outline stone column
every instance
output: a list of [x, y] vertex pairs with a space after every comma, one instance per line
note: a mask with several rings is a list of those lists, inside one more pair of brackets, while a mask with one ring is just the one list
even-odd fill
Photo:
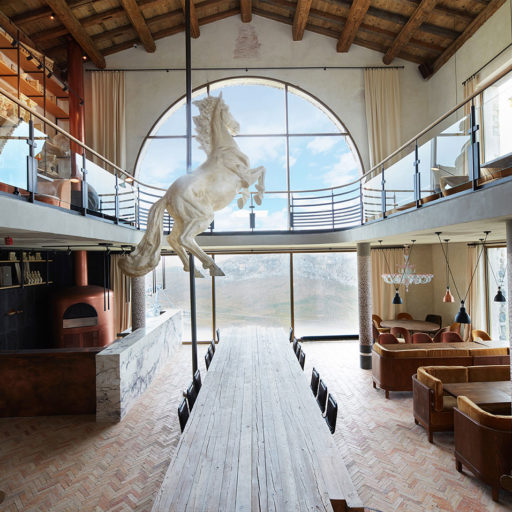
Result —
[[512, 220], [506, 220], [506, 233], [507, 255], [507, 284], [506, 297], [508, 308], [509, 332], [509, 342], [511, 349], [512, 354]]
[[362, 369], [371, 369], [372, 331], [372, 321], [371, 317], [372, 313], [371, 280], [371, 268], [370, 243], [357, 243], [358, 293], [359, 319], [360, 364]]
[[132, 324], [132, 332], [146, 325], [145, 320], [146, 313], [145, 302], [145, 275], [140, 277], [131, 277], [131, 302]]

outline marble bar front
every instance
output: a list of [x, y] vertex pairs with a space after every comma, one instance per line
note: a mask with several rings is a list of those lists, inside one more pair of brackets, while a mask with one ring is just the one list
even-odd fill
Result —
[[149, 386], [164, 363], [172, 356], [182, 339], [182, 312], [178, 310], [169, 310], [157, 317], [148, 321], [146, 326], [131, 333], [122, 339], [117, 341], [96, 355], [96, 421], [101, 422], [120, 422], [128, 411]]

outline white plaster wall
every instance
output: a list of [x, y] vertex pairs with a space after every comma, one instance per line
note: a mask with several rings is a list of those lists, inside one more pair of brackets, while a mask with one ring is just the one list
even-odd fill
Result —
[[[507, 1], [451, 58], [441, 69], [428, 80], [428, 119], [425, 119], [425, 126], [464, 99], [462, 82], [467, 79], [512, 42], [511, 2]], [[509, 48], [499, 57], [483, 69], [480, 74], [481, 81], [492, 74], [503, 65], [512, 61], [512, 48]]]
[[[346, 55], [335, 51], [336, 40], [306, 31], [302, 42], [293, 42], [290, 26], [253, 15], [252, 23], [261, 44], [258, 57], [234, 59], [233, 55], [239, 28], [243, 25], [239, 15], [201, 27], [201, 36], [192, 42], [192, 67], [246, 67], [307, 66], [382, 66], [382, 54], [354, 45]], [[226, 71], [193, 71], [192, 78], [194, 88], [222, 78], [245, 75], [269, 77], [288, 82], [302, 88], [318, 98], [335, 112], [351, 133], [362, 157], [364, 166], [368, 167], [368, 155], [364, 97], [363, 69], [345, 70], [306, 70]], [[185, 72], [163, 72], [127, 72], [126, 80], [127, 167], [132, 169], [144, 138], [160, 115], [185, 92]], [[141, 46], [107, 57], [107, 68], [168, 68], [185, 66], [184, 34], [178, 34], [157, 41], [157, 51], [153, 54], [146, 53]], [[404, 65], [405, 69], [400, 72], [402, 97], [402, 137], [405, 141], [422, 128], [428, 112], [428, 106], [425, 100], [429, 85], [421, 77], [415, 64], [397, 59], [393, 64]]]

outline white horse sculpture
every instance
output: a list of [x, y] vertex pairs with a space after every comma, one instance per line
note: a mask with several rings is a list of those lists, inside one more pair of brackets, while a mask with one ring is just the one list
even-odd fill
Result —
[[[264, 185], [265, 167], [249, 168], [249, 159], [239, 148], [233, 137], [239, 132], [239, 125], [231, 115], [220, 94], [217, 98], [210, 96], [194, 103], [199, 108], [200, 114], [194, 118], [200, 148], [208, 155], [206, 161], [193, 172], [182, 176], [175, 180], [162, 198], [151, 207], [148, 214], [147, 229], [142, 239], [134, 251], [120, 260], [119, 265], [124, 273], [133, 277], [145, 275], [157, 266], [160, 259], [160, 246], [162, 230], [162, 221], [165, 208], [174, 220], [172, 230], [167, 239], [169, 244], [181, 259], [185, 271], [189, 271], [189, 262], [186, 251], [197, 257], [212, 276], [223, 276], [224, 274], [211, 257], [206, 254], [195, 241], [195, 236], [206, 230], [214, 219], [214, 212], [228, 206], [238, 192], [243, 196], [238, 199], [238, 207], [242, 209], [250, 195], [249, 187], [256, 182], [255, 202], [260, 205], [265, 190]], [[204, 277], [200, 271], [195, 268], [195, 277]]]

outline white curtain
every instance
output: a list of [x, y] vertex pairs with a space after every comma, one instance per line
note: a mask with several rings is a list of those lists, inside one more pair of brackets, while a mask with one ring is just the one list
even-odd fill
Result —
[[485, 267], [483, 253], [479, 260], [478, 259], [483, 247], [480, 246], [468, 246], [468, 253], [466, 275], [466, 282], [468, 287], [474, 271], [473, 280], [466, 299], [466, 310], [470, 316], [471, 320], [471, 325], [465, 325], [464, 338], [467, 341], [471, 341], [472, 337], [471, 333], [472, 329], [487, 330], [487, 309], [486, 304], [487, 296], [487, 292], [485, 284]]
[[390, 319], [394, 319], [398, 313], [405, 311], [407, 302], [405, 290], [403, 286], [399, 287], [400, 296], [404, 302], [400, 305], [394, 305], [392, 301], [395, 294], [395, 286], [385, 283], [381, 274], [396, 273], [399, 267], [403, 267], [404, 263], [404, 249], [372, 249], [371, 253], [372, 271], [372, 313], [380, 316], [383, 320]]
[[126, 137], [125, 114], [125, 73], [120, 71], [86, 72], [86, 143], [103, 156], [124, 169], [126, 164]]
[[399, 147], [401, 140], [401, 132], [400, 128], [401, 122], [400, 85], [398, 69], [365, 69], [364, 73], [365, 83], [365, 101], [370, 163], [372, 167], [377, 164], [383, 159]]

